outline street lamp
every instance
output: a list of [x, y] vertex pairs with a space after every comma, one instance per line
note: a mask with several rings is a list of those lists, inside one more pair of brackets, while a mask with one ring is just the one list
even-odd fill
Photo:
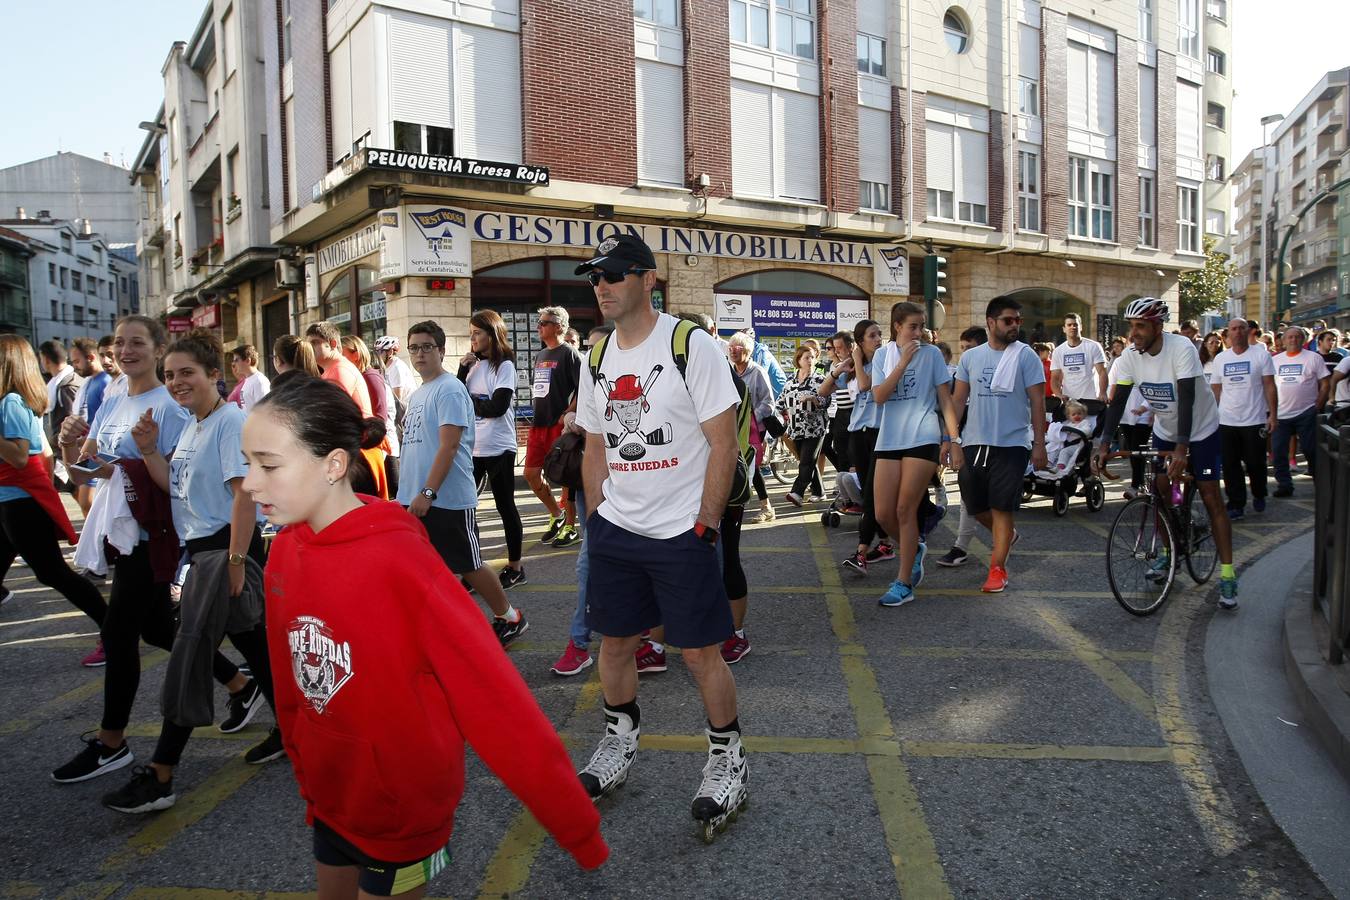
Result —
[[1260, 310], [1259, 321], [1263, 327], [1268, 327], [1267, 317], [1268, 305], [1267, 240], [1267, 218], [1269, 206], [1269, 188], [1271, 176], [1269, 160], [1270, 150], [1267, 128], [1271, 125], [1282, 121], [1285, 117], [1279, 113], [1262, 117], [1260, 121], [1263, 135], [1262, 150], [1262, 189], [1260, 263]]

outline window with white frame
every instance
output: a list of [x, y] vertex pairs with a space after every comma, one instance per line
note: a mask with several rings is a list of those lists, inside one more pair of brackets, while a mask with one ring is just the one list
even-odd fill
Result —
[[1226, 234], [1226, 215], [1222, 210], [1206, 209], [1205, 229], [1207, 234], [1222, 236]]
[[1115, 136], [1115, 55], [1096, 46], [1089, 46], [1070, 40], [1068, 44], [1068, 123], [1071, 128], [1077, 128], [1097, 135]]
[[683, 69], [679, 66], [647, 59], [637, 59], [635, 65], [635, 83], [637, 130], [637, 172], [639, 182], [683, 187], [685, 183], [683, 117]]
[[891, 120], [889, 111], [859, 105], [859, 172], [860, 208], [866, 210], [889, 211], [891, 207], [890, 193], [891, 153]]
[[733, 79], [731, 85], [732, 188], [737, 196], [820, 202], [819, 128], [819, 101], [818, 96], [771, 87], [757, 83]]
[[988, 221], [988, 136], [985, 132], [929, 121], [926, 126], [927, 154], [928, 218], [953, 220], [966, 223], [985, 225]]
[[1178, 0], [1178, 38], [1177, 53], [1195, 60], [1200, 60], [1200, 37], [1201, 39], [1199, 0]]
[[228, 78], [235, 70], [236, 63], [233, 8], [225, 13], [220, 21], [221, 43], [221, 54], [224, 66], [224, 77]]
[[1040, 30], [1022, 22], [1019, 26], [1018, 112], [1026, 116], [1040, 116], [1039, 94], [1040, 68]]
[[283, 0], [283, 63], [290, 62], [293, 54], [292, 35], [292, 23], [291, 0]]
[[1220, 182], [1224, 181], [1226, 177], [1226, 162], [1223, 156], [1211, 154], [1206, 157], [1206, 177], [1208, 180]]
[[1201, 133], [1201, 86], [1184, 81], [1178, 80], [1176, 90], [1176, 119], [1175, 123], [1176, 151], [1179, 156], [1195, 159], [1203, 159], [1203, 147]]
[[1157, 115], [1158, 105], [1157, 74], [1156, 69], [1148, 66], [1140, 66], [1137, 97], [1139, 130], [1139, 143], [1146, 147], [1156, 147], [1158, 142], [1157, 137]]
[[1114, 223], [1114, 165], [1107, 161], [1077, 157], [1069, 157], [1069, 236], [1106, 241], [1115, 240]]
[[1221, 51], [1214, 48], [1208, 48], [1206, 55], [1206, 67], [1208, 72], [1217, 75], [1222, 76], [1226, 74], [1226, 55]]
[[1018, 191], [1017, 227], [1023, 231], [1038, 232], [1042, 231], [1041, 218], [1040, 170], [1039, 153], [1027, 150], [1018, 150]]
[[1199, 194], [1199, 187], [1178, 185], [1178, 250], [1182, 252], [1200, 253]]
[[1225, 127], [1226, 117], [1226, 112], [1225, 107], [1218, 103], [1212, 102], [1208, 102], [1206, 108], [1206, 124], [1211, 127], [1222, 129]]
[[1139, 0], [1138, 31], [1138, 41], [1151, 44], [1155, 42], [1154, 33], [1155, 22], [1154, 9], [1154, 0]]
[[815, 59], [815, 0], [772, 0], [772, 9], [770, 0], [729, 0], [730, 35], [732, 41], [772, 50], [782, 54], [807, 59]]
[[1207, 0], [1206, 6], [1207, 14], [1212, 17], [1222, 21], [1226, 21], [1227, 15], [1227, 4], [1226, 0]]
[[679, 25], [679, 5], [678, 0], [634, 0], [634, 17], [662, 26], [675, 27]]
[[1153, 248], [1157, 246], [1156, 220], [1156, 184], [1154, 174], [1141, 172], [1139, 176], [1139, 212], [1138, 225], [1140, 246]]
[[858, 33], [856, 38], [857, 60], [857, 69], [859, 73], [882, 77], [886, 77], [886, 41], [882, 38], [870, 34]]

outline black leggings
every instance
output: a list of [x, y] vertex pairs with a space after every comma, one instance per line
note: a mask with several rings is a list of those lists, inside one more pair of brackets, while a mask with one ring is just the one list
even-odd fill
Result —
[[391, 499], [397, 497], [399, 482], [399, 458], [392, 455], [386, 454], [385, 463], [385, 470], [386, 480], [388, 487], [388, 494]]
[[792, 493], [804, 498], [808, 487], [812, 488], [819, 495], [823, 495], [817, 467], [817, 460], [821, 453], [827, 433], [811, 438], [803, 438], [794, 440], [799, 456], [799, 470], [792, 487]]
[[[1121, 424], [1119, 429], [1124, 450], [1132, 452], [1146, 450], [1151, 446], [1151, 440], [1152, 428], [1151, 424], [1135, 424], [1131, 425]], [[1147, 458], [1133, 455], [1130, 459], [1131, 473], [1131, 488], [1140, 489], [1146, 485], [1146, 472]]]
[[874, 451], [879, 431], [874, 428], [864, 428], [851, 433], [850, 453], [858, 474], [863, 496], [863, 514], [860, 519], [858, 543], [870, 546], [873, 540], [878, 536], [885, 538], [889, 537], [876, 521], [873, 482], [875, 474], [875, 458]]
[[54, 523], [35, 499], [27, 497], [0, 503], [0, 561], [3, 565], [3, 573], [7, 573], [17, 554], [23, 556], [40, 583], [59, 592], [77, 608], [101, 626], [106, 616], [108, 607], [97, 587], [87, 579], [73, 571], [66, 562], [59, 545], [60, 536]]
[[490, 457], [473, 457], [475, 483], [481, 485], [486, 475], [498, 514], [503, 522], [509, 560], [520, 560], [522, 553], [523, 533], [522, 522], [514, 499], [515, 487], [514, 467], [516, 455], [514, 451], [507, 451], [499, 455]]
[[855, 465], [851, 458], [851, 445], [848, 428], [852, 411], [851, 407], [839, 411], [831, 418], [823, 451], [828, 461], [833, 465], [837, 472], [846, 472]]
[[757, 496], [760, 501], [765, 501], [768, 497], [767, 488], [759, 466], [756, 466], [752, 478], [752, 483]]
[[[156, 582], [150, 561], [147, 541], [138, 543], [131, 554], [119, 557], [113, 565], [112, 590], [101, 633], [106, 659], [102, 729], [121, 732], [127, 726], [138, 688], [141, 671], [139, 641], [170, 651], [177, 629], [177, 614], [170, 599], [168, 582]], [[217, 651], [213, 660], [213, 676], [218, 683], [227, 684], [238, 674], [238, 667]]]
[[725, 510], [720, 525], [719, 539], [722, 543], [722, 575], [724, 587], [729, 600], [736, 600], [747, 597], [748, 592], [748, 584], [739, 553], [739, 547], [744, 509], [744, 506], [728, 506]]

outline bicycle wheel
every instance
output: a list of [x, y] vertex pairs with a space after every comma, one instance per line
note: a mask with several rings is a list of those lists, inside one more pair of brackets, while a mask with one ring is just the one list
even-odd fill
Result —
[[1212, 576], [1217, 563], [1217, 546], [1213, 536], [1208, 510], [1193, 483], [1187, 490], [1187, 502], [1188, 536], [1185, 557], [1187, 571], [1197, 585], [1206, 583]]
[[789, 484], [794, 480], [796, 459], [792, 455], [784, 441], [780, 438], [774, 441], [772, 452], [769, 461], [770, 469], [775, 480], [780, 484]]
[[1112, 591], [1118, 603], [1128, 612], [1137, 616], [1150, 615], [1164, 603], [1171, 589], [1176, 573], [1176, 559], [1171, 550], [1174, 544], [1171, 528], [1165, 515], [1158, 509], [1154, 496], [1145, 494], [1128, 501], [1115, 518], [1109, 531], [1106, 552], [1107, 573]]

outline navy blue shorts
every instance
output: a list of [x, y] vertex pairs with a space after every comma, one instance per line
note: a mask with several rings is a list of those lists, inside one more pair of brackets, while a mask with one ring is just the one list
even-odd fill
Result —
[[587, 617], [590, 628], [603, 636], [630, 637], [664, 624], [666, 642], [680, 648], [701, 648], [721, 643], [733, 634], [733, 621], [716, 548], [696, 536], [692, 529], [672, 538], [662, 540], [637, 535], [592, 512], [585, 523], [590, 566], [586, 590]]
[[[1222, 448], [1221, 433], [1217, 429], [1211, 436], [1189, 445], [1188, 470], [1196, 481], [1216, 481], [1220, 479]], [[1152, 436], [1152, 446], [1154, 450], [1169, 451], [1175, 449], [1176, 443], [1160, 438], [1155, 432]]]

